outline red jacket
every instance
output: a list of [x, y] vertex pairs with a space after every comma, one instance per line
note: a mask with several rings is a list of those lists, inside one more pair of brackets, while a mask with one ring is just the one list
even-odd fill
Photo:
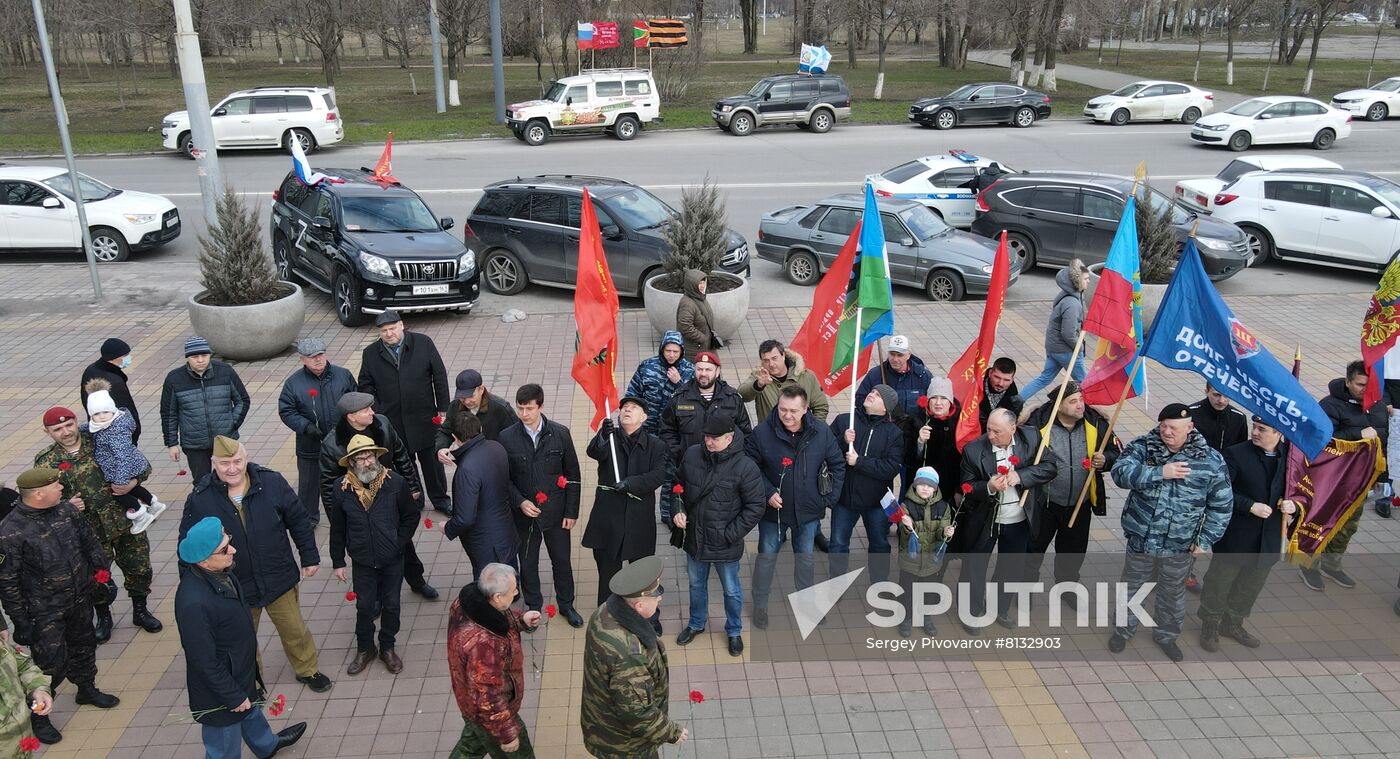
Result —
[[523, 660], [520, 632], [527, 629], [520, 614], [512, 610], [501, 612], [493, 607], [474, 582], [466, 587], [451, 607], [448, 644], [448, 659], [454, 695], [464, 719], [481, 726], [501, 745], [517, 740], [519, 727], [516, 717], [521, 707], [524, 693]]

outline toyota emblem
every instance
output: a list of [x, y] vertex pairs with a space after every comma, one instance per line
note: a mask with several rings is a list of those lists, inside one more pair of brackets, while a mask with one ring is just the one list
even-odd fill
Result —
[[436, 269], [435, 264], [425, 264], [423, 267], [423, 271], [424, 275], [430, 277], [435, 275]]

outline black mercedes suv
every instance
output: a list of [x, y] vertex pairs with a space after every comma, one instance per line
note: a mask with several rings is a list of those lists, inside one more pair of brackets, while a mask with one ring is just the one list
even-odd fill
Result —
[[322, 181], [310, 187], [290, 172], [273, 195], [271, 230], [274, 261], [281, 279], [292, 282], [294, 277], [331, 295], [341, 324], [353, 327], [367, 322], [367, 316], [392, 309], [402, 312], [457, 310], [466, 314], [478, 302], [479, 288], [475, 254], [446, 231], [455, 224], [451, 218], [436, 218], [418, 194], [400, 184], [374, 180], [369, 169], [318, 169], [344, 182]]

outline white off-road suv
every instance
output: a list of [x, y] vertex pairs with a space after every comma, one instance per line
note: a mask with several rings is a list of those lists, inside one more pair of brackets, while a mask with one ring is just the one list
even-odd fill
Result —
[[507, 122], [517, 138], [533, 146], [541, 145], [555, 134], [589, 133], [604, 132], [622, 140], [632, 140], [646, 124], [660, 121], [660, 98], [651, 72], [639, 69], [599, 69], [553, 81], [543, 98], [510, 105], [507, 110]]
[[[232, 93], [211, 109], [214, 134], [218, 149], [281, 148], [290, 151], [291, 139], [299, 140], [303, 151], [309, 154], [319, 147], [340, 142], [344, 137], [343, 125], [332, 91], [324, 86], [258, 86]], [[163, 146], [193, 158], [192, 149], [207, 147], [194, 145], [187, 111], [176, 111], [164, 117], [161, 132]]]

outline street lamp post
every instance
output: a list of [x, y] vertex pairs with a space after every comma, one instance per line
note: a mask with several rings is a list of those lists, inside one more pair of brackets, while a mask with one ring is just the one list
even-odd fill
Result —
[[194, 29], [189, 0], [173, 0], [176, 29], [175, 37], [178, 64], [182, 80], [193, 145], [195, 149], [196, 167], [207, 225], [211, 230], [219, 227], [216, 208], [217, 198], [223, 187], [220, 172], [204, 72], [197, 33]]
[[101, 299], [102, 291], [82, 194], [82, 189], [77, 169], [68, 128], [66, 111], [59, 88], [56, 71], [49, 43], [41, 0], [32, 0], [38, 36], [48, 84], [52, 99], [61, 142], [65, 157], [80, 229], [82, 242], [92, 282], [95, 297]]

